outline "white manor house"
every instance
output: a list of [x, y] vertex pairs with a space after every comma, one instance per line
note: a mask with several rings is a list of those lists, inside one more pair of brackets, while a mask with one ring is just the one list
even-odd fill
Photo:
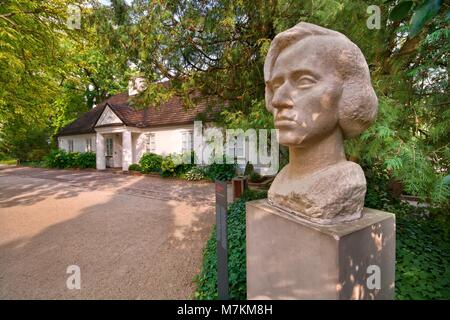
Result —
[[[121, 168], [126, 172], [131, 164], [138, 163], [143, 154], [149, 152], [163, 155], [183, 153], [194, 149], [193, 144], [194, 121], [200, 118], [209, 125], [218, 109], [211, 99], [202, 99], [195, 108], [185, 109], [180, 97], [174, 96], [164, 103], [156, 107], [148, 107], [144, 109], [135, 109], [130, 103], [130, 98], [138, 92], [135, 85], [130, 85], [128, 92], [123, 93], [112, 96], [82, 115], [72, 123], [62, 129], [58, 135], [58, 147], [69, 152], [86, 152], [91, 151], [96, 153], [96, 169], [101, 170], [108, 168]], [[234, 154], [240, 161], [242, 170], [248, 160], [249, 148], [245, 148], [247, 142], [237, 139], [232, 151], [227, 149], [228, 154]], [[265, 168], [256, 165], [255, 169], [264, 175]], [[166, 81], [163, 85], [169, 85]]]

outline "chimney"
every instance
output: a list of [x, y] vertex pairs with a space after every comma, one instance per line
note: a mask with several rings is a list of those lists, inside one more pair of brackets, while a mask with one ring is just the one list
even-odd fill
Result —
[[128, 83], [128, 94], [129, 96], [133, 96], [143, 91], [147, 88], [147, 82], [145, 78], [141, 77], [135, 77], [131, 79], [130, 79]]

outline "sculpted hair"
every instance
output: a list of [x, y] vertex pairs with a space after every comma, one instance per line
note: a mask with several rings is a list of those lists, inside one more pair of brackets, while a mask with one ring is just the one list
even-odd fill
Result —
[[[308, 37], [326, 37], [332, 40], [326, 51], [326, 59], [334, 63], [339, 74], [343, 80], [343, 89], [338, 108], [339, 118], [339, 125], [345, 138], [353, 137], [358, 135], [371, 125], [375, 121], [378, 107], [378, 100], [371, 84], [369, 69], [362, 53], [359, 48], [341, 33], [318, 26], [302, 22], [285, 31], [278, 34], [271, 43], [264, 65], [264, 74], [265, 82], [269, 81], [275, 62], [282, 51], [293, 44], [297, 43]], [[273, 93], [266, 84], [265, 95], [266, 107], [270, 112], [274, 112], [271, 104]]]

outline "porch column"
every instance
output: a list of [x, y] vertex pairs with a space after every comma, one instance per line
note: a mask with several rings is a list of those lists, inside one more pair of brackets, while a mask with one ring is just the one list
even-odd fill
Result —
[[127, 172], [129, 167], [132, 163], [132, 141], [131, 132], [129, 131], [123, 131], [122, 136], [122, 153], [123, 151], [122, 158], [122, 170]]
[[106, 168], [105, 149], [105, 140], [103, 135], [97, 132], [96, 135], [96, 166], [97, 170], [105, 170]]

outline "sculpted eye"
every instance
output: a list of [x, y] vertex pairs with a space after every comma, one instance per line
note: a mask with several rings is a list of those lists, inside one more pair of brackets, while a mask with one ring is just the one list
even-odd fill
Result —
[[275, 81], [277, 82], [272, 82], [271, 86], [273, 91], [277, 90], [280, 86], [281, 88], [282, 83], [279, 81]]
[[275, 91], [283, 85], [284, 80], [278, 77], [276, 78], [266, 82], [266, 84], [270, 90]]
[[313, 77], [309, 76], [301, 76], [297, 81], [297, 85], [301, 87], [308, 87], [316, 83], [317, 81]]

